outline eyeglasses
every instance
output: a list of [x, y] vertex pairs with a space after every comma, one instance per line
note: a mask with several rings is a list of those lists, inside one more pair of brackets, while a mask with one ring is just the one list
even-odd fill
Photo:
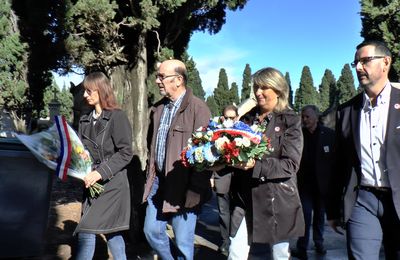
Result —
[[364, 66], [366, 64], [371, 61], [375, 59], [383, 58], [386, 56], [366, 56], [368, 57], [363, 57], [357, 60], [355, 60], [351, 63], [351, 67], [355, 69], [358, 64], [359, 63]]
[[224, 116], [224, 117], [227, 121], [228, 119], [235, 120], [236, 116], [229, 116], [231, 117], [228, 116]]
[[89, 96], [93, 94], [93, 93], [97, 91], [96, 89], [85, 89], [85, 91]]
[[165, 80], [166, 78], [173, 77], [182, 76], [178, 74], [170, 75], [164, 75], [166, 76], [159, 74], [157, 74], [156, 77], [156, 79], [159, 79], [161, 81]]

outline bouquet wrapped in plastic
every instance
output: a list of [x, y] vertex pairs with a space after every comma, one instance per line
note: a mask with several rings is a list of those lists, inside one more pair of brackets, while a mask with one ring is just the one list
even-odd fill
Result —
[[[92, 161], [89, 153], [84, 147], [81, 141], [73, 129], [68, 125], [63, 117], [56, 117], [55, 119], [56, 123], [47, 130], [31, 135], [15, 135], [33, 154], [37, 159], [51, 169], [56, 171], [56, 173], [60, 179], [65, 180], [68, 175], [82, 180], [92, 169]], [[90, 194], [93, 198], [104, 190], [101, 184], [97, 183], [89, 188]]]
[[181, 154], [181, 162], [187, 167], [194, 167], [200, 171], [218, 165], [233, 165], [240, 162], [246, 162], [250, 159], [259, 159], [264, 155], [273, 151], [269, 138], [267, 138], [262, 134], [266, 128], [261, 125], [254, 125], [250, 126], [240, 121], [235, 122], [229, 119], [222, 122], [220, 117], [213, 117], [210, 121], [207, 127], [202, 127], [192, 133], [192, 137], [188, 140], [188, 144], [183, 150]]

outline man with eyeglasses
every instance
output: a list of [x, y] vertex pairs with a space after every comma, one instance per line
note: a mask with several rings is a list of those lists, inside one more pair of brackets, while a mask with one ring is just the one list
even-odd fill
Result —
[[377, 41], [366, 41], [358, 45], [353, 64], [352, 65], [356, 70], [358, 80], [363, 92], [347, 102], [339, 106], [336, 117], [335, 160], [335, 171], [330, 192], [330, 198], [327, 210], [327, 216], [331, 226], [339, 233], [340, 217], [346, 228], [348, 253], [349, 259], [367, 260], [372, 259], [379, 259], [379, 252], [383, 241], [386, 259], [400, 259], [400, 169], [400, 90], [392, 86], [388, 78], [392, 57], [391, 53], [384, 43]]
[[[197, 172], [190, 168], [184, 167], [180, 160], [182, 151], [194, 130], [207, 125], [211, 116], [210, 111], [205, 102], [194, 96], [192, 90], [186, 87], [187, 79], [187, 71], [184, 63], [178, 60], [165, 60], [159, 67], [156, 82], [163, 98], [151, 108], [149, 133], [148, 135], [150, 143], [148, 170], [143, 200], [148, 202], [144, 226], [144, 233], [150, 245], [163, 260], [183, 259], [192, 260], [194, 253], [194, 235], [197, 217], [201, 205], [211, 197], [211, 189], [210, 182], [211, 172]], [[172, 226], [175, 237], [175, 243], [178, 250], [176, 255], [171, 254], [169, 238], [166, 231], [168, 221]]]

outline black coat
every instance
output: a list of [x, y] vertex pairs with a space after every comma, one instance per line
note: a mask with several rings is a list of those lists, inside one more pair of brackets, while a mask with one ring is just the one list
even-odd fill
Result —
[[[244, 202], [250, 242], [259, 243], [274, 243], [304, 235], [304, 221], [302, 208], [298, 192], [296, 174], [299, 168], [303, 144], [303, 139], [300, 118], [296, 113], [290, 110], [286, 110], [279, 113], [273, 113], [272, 119], [268, 124], [265, 133], [266, 137], [270, 138], [274, 152], [264, 156], [261, 160], [257, 160], [254, 168], [247, 171], [235, 171], [234, 184]], [[251, 114], [256, 114], [257, 107], [249, 112]]]
[[[311, 192], [321, 197], [325, 200], [327, 196], [327, 192], [332, 179], [334, 160], [334, 130], [320, 125], [316, 129], [314, 134], [316, 135], [316, 144], [306, 143], [306, 138], [304, 138], [304, 147], [301, 161], [300, 168], [297, 174], [299, 191]], [[310, 149], [308, 149], [307, 145], [315, 145], [315, 153], [310, 155]], [[307, 134], [308, 129], [303, 129], [303, 135]]]
[[81, 118], [79, 126], [79, 135], [85, 147], [89, 152], [93, 161], [93, 169], [96, 169], [103, 178], [99, 183], [104, 185], [104, 190], [97, 198], [92, 199], [87, 195], [82, 207], [82, 216], [75, 232], [83, 232], [99, 234], [106, 234], [129, 229], [130, 213], [131, 209], [130, 192], [126, 168], [133, 156], [132, 149], [132, 135], [131, 126], [125, 113], [120, 110], [116, 110], [108, 111], [104, 110], [94, 126], [92, 114], [86, 115]]

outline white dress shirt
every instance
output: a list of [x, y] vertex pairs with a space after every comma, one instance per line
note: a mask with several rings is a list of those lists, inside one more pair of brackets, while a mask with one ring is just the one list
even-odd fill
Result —
[[369, 98], [365, 92], [364, 95], [364, 105], [361, 111], [360, 124], [361, 163], [361, 168], [362, 174], [361, 181], [361, 185], [376, 187], [390, 187], [389, 180], [387, 174], [387, 168], [385, 155], [386, 151], [386, 146], [385, 139], [387, 124], [390, 98], [391, 86], [389, 82], [387, 82], [384, 88], [378, 96], [377, 99], [376, 105], [373, 107]]

